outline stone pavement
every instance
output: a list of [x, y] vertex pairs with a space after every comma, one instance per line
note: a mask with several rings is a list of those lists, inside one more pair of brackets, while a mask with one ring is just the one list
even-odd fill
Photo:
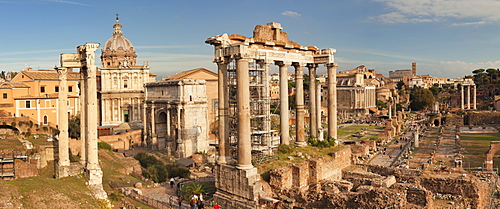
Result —
[[[408, 139], [406, 141], [397, 139], [391, 141], [389, 145], [385, 146], [380, 146], [378, 150], [382, 150], [382, 153], [378, 152], [377, 153], [369, 162], [369, 164], [374, 165], [386, 166], [388, 167], [392, 165], [396, 160], [396, 159], [400, 154], [400, 153], [407, 145], [410, 140], [411, 142], [412, 136], [412, 132], [406, 132], [402, 135]], [[385, 156], [383, 153], [384, 148], [386, 148]], [[397, 145], [396, 141], [398, 141]], [[403, 149], [400, 148], [403, 147]]]

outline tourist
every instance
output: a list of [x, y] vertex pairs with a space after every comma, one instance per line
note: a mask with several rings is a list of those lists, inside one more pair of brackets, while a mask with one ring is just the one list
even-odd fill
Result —
[[179, 205], [179, 209], [181, 208], [183, 199], [181, 198], [183, 197], [179, 197], [178, 196], [177, 201]]
[[169, 198], [169, 203], [172, 208], [174, 205], [174, 198], [175, 197], [171, 196]]
[[174, 178], [171, 178], [170, 181], [170, 185], [172, 189], [173, 187], [175, 183], [175, 182]]
[[220, 207], [216, 202], [213, 206], [214, 209], [219, 209]]
[[203, 209], [204, 207], [203, 200], [203, 196], [200, 192], [200, 195], [198, 201], [198, 207], [199, 209]]

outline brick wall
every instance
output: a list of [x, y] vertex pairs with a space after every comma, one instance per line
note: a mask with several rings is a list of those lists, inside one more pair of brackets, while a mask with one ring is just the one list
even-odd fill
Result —
[[276, 189], [292, 189], [307, 190], [311, 184], [319, 183], [321, 180], [328, 179], [334, 181], [342, 180], [342, 169], [351, 165], [351, 157], [352, 153], [350, 148], [346, 147], [334, 153], [331, 160], [326, 160], [323, 158], [319, 158], [311, 159], [303, 163], [294, 164], [290, 166], [276, 169], [270, 172], [270, 186]]

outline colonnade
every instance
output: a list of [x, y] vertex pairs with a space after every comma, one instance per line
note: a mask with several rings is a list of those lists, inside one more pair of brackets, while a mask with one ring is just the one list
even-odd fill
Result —
[[[222, 58], [216, 61], [218, 67], [219, 83], [218, 87], [219, 97], [219, 142], [220, 154], [219, 163], [226, 163], [230, 157], [229, 148], [229, 123], [228, 110], [229, 104], [228, 69], [228, 63], [234, 59], [236, 62], [237, 120], [238, 156], [238, 163], [237, 168], [242, 169], [249, 169], [253, 167], [251, 161], [251, 154], [252, 148], [251, 139], [250, 118], [249, 63], [254, 60], [250, 57], [240, 56]], [[316, 88], [316, 71], [318, 64], [311, 63], [305, 64], [304, 63], [279, 60], [258, 60], [268, 73], [269, 65], [274, 64], [279, 67], [280, 81], [280, 114], [281, 144], [290, 144], [289, 124], [288, 77], [288, 67], [291, 66], [295, 68], [296, 82], [296, 144], [300, 146], [306, 145], [304, 120], [305, 120], [303, 78], [303, 67], [308, 67], [310, 75], [310, 85], [309, 93], [311, 136], [318, 137], [319, 124], [321, 119], [317, 115], [321, 110], [317, 104], [317, 100], [320, 96]], [[328, 77], [328, 137], [336, 139], [337, 135], [336, 125], [337, 123], [336, 90], [336, 70], [337, 64], [333, 63], [324, 63], [327, 69]]]
[[465, 109], [464, 105], [465, 101], [464, 92], [464, 86], [468, 87], [467, 88], [467, 109], [471, 109], [471, 100], [471, 85], [473, 88], [473, 97], [472, 95], [473, 101], [473, 105], [472, 109], [477, 109], [476, 106], [476, 86], [475, 84], [469, 85], [471, 84], [462, 84], [461, 87], [461, 109], [463, 110]]
[[86, 176], [88, 181], [88, 185], [93, 186], [100, 189], [97, 195], [104, 198], [107, 196], [102, 187], [102, 171], [99, 164], [98, 155], [98, 142], [97, 129], [98, 123], [96, 111], [98, 109], [97, 102], [97, 81], [96, 76], [97, 72], [97, 68], [95, 64], [95, 52], [101, 44], [98, 43], [88, 43], [77, 47], [77, 53], [65, 53], [61, 54], [61, 63], [62, 67], [56, 69], [59, 74], [59, 87], [60, 85], [59, 99], [60, 111], [58, 115], [59, 119], [59, 128], [60, 132], [59, 139], [59, 151], [58, 168], [55, 169], [60, 173], [56, 177], [60, 178], [69, 175], [69, 160], [68, 137], [67, 128], [68, 130], [67, 97], [67, 68], [73, 67], [80, 68], [81, 82], [81, 95], [80, 99], [81, 103], [81, 139], [82, 143], [81, 152], [81, 162], [84, 166]]

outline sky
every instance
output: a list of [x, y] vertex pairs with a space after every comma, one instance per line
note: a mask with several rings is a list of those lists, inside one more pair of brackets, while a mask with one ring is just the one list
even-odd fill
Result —
[[[500, 0], [291, 0], [255, 0], [249, 1], [229, 0], [34, 0], [0, 0], [0, 71], [19, 71], [28, 67], [35, 69], [52, 69], [59, 64], [60, 53], [76, 53], [76, 46], [91, 42], [105, 43], [111, 36], [117, 13], [123, 28], [123, 35], [132, 42], [138, 56], [137, 65], [148, 61], [152, 73], [157, 74], [159, 80], [180, 72], [202, 67], [216, 72], [216, 64], [212, 63], [214, 47], [204, 43], [207, 38], [222, 34], [238, 34], [251, 37], [255, 26], [277, 21], [288, 34], [289, 39], [302, 45], [336, 49], [335, 59], [339, 70], [351, 70], [362, 64], [386, 76], [390, 70], [411, 69], [411, 62], [417, 62], [417, 73], [440, 78], [457, 78], [472, 74], [473, 70], [480, 68], [500, 68]], [[97, 58], [101, 53], [100, 48], [96, 53]]]

